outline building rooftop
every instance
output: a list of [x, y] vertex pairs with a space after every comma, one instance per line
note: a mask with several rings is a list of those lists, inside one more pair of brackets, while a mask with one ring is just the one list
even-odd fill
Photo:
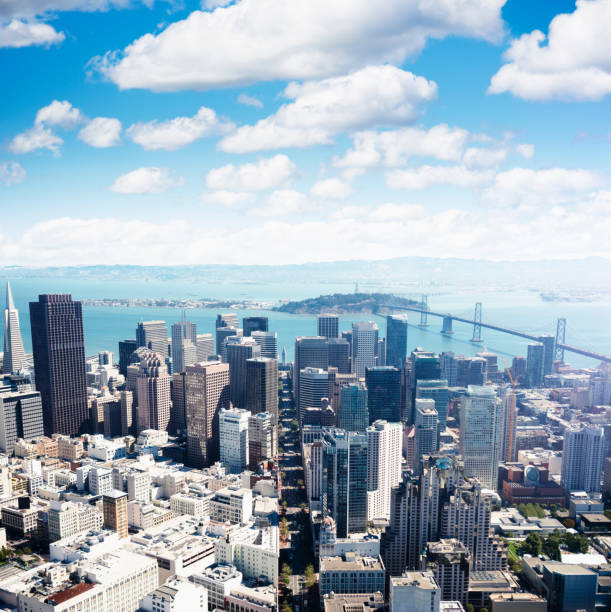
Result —
[[406, 586], [410, 585], [417, 586], [421, 589], [434, 590], [439, 588], [435, 580], [433, 573], [429, 571], [412, 571], [410, 572], [405, 572], [401, 577], [390, 577], [390, 581], [393, 586]]
[[380, 559], [366, 556], [361, 556], [356, 553], [345, 553], [344, 556], [326, 557], [320, 560], [320, 572], [331, 571], [380, 571], [384, 572], [384, 567]]

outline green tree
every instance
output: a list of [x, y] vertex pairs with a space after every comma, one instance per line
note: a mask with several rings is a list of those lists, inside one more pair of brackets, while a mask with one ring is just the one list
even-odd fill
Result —
[[297, 486], [300, 487], [300, 488], [304, 486], [304, 482], [301, 478], [297, 480]]
[[312, 564], [308, 564], [305, 568], [305, 579], [306, 587], [308, 588], [312, 587], [315, 582], [316, 582], [316, 578], [314, 568]]
[[465, 612], [474, 612], [474, 607], [472, 604], [468, 603], [465, 606]]
[[525, 541], [520, 545], [520, 551], [522, 555], [527, 554], [533, 556], [537, 556], [541, 555], [543, 548], [543, 544], [540, 537], [537, 533], [530, 533], [527, 537]]

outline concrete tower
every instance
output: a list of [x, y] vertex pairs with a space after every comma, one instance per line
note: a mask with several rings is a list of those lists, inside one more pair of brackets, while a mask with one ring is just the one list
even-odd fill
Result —
[[7, 282], [6, 291], [6, 307], [4, 311], [4, 348], [3, 367], [2, 371], [9, 374], [17, 372], [23, 368], [25, 359], [25, 355], [20, 331], [18, 310], [15, 307], [9, 282]]

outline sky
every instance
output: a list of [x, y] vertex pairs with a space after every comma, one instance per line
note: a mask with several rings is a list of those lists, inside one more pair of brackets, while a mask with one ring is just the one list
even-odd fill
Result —
[[507, 260], [569, 259], [595, 255], [611, 258], [611, 0], [546, 1], [508, 0], [158, 0], [0, 0], [0, 266], [39, 266], [87, 264], [275, 264], [417, 256]]

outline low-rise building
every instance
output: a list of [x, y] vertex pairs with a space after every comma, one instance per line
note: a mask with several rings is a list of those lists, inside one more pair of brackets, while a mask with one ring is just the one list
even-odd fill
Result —
[[227, 522], [239, 524], [247, 522], [252, 515], [252, 490], [233, 486], [216, 491], [210, 502], [210, 516], [212, 520], [219, 522]]
[[405, 572], [401, 577], [390, 577], [389, 591], [390, 609], [391, 612], [419, 612], [426, 611], [437, 612], [439, 609], [439, 604], [441, 596], [440, 588], [436, 581], [432, 572], [428, 571], [413, 571], [411, 572]]
[[214, 610], [215, 608], [224, 609], [225, 599], [231, 592], [234, 588], [238, 588], [242, 583], [242, 574], [235, 566], [228, 564], [214, 564], [200, 572], [189, 577], [189, 580], [206, 588], [208, 593], [208, 604], [210, 609]]
[[182, 578], [175, 577], [169, 580], [164, 584], [143, 598], [140, 608], [142, 612], [179, 612], [183, 611], [196, 612], [207, 612], [208, 608], [208, 594], [206, 589], [199, 585]]
[[338, 594], [349, 593], [367, 593], [384, 592], [385, 586], [385, 570], [381, 558], [362, 557], [356, 553], [347, 553], [342, 556], [332, 557], [325, 557], [320, 560], [320, 588], [321, 602], [324, 595], [333, 592]]

